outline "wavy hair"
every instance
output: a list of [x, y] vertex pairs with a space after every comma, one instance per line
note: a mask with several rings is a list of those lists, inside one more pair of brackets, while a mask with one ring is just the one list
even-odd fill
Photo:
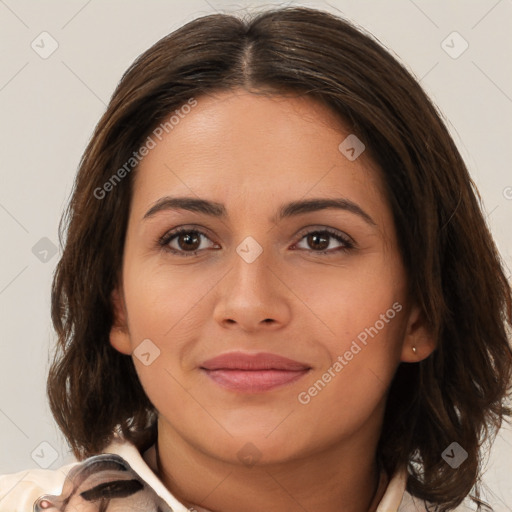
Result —
[[[482, 459], [481, 444], [494, 438], [510, 409], [507, 405], [512, 379], [512, 351], [511, 346], [512, 298], [503, 263], [485, 221], [480, 196], [438, 110], [409, 71], [376, 40], [346, 20], [324, 11], [302, 7], [286, 7], [261, 12], [245, 19], [229, 14], [214, 14], [195, 19], [158, 41], [135, 60], [121, 79], [82, 156], [70, 201], [58, 229], [63, 252], [52, 283], [52, 321], [59, 340], [49, 374], [47, 389], [52, 412], [78, 460], [101, 452], [117, 431], [141, 449], [156, 440], [156, 412], [140, 385], [131, 357], [118, 353], [108, 342], [113, 319], [111, 292], [118, 283], [136, 166], [108, 194], [98, 193], [160, 123], [192, 98], [211, 93], [242, 88], [255, 93], [273, 95], [305, 95], [323, 102], [363, 141], [371, 157], [380, 168], [394, 219], [412, 298], [417, 301], [438, 341], [436, 351], [419, 363], [400, 364], [391, 384], [377, 453], [389, 475], [402, 466], [408, 468], [407, 492], [446, 511], [458, 505], [472, 490], [479, 509], [486, 504], [479, 499]], [[468, 454], [466, 461], [455, 470], [442, 459], [442, 452], [455, 440]]]

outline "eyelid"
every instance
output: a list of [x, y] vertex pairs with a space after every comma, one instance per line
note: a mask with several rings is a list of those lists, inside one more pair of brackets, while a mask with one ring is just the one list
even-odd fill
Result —
[[326, 232], [334, 236], [340, 237], [347, 243], [353, 246], [357, 246], [355, 240], [345, 232], [340, 230], [339, 229], [321, 225], [311, 225], [303, 228], [298, 232], [296, 236], [301, 240], [307, 235], [311, 233], [320, 232]]
[[[299, 239], [294, 243], [292, 247], [299, 243], [308, 235], [312, 233], [327, 233], [328, 235], [345, 245], [334, 249], [327, 250], [299, 249], [314, 255], [330, 254], [331, 255], [349, 251], [358, 247], [353, 238], [344, 232], [335, 228], [319, 225], [311, 225], [303, 228], [294, 237]], [[211, 239], [210, 235], [201, 228], [190, 225], [184, 225], [171, 229], [158, 239], [158, 248], [174, 255], [186, 257], [194, 256], [206, 249], [197, 249], [193, 251], [187, 251], [171, 248], [168, 244], [178, 236], [183, 233], [188, 233], [193, 232], [205, 237], [214, 243]]]
[[[169, 243], [178, 236], [183, 233], [193, 232], [205, 237], [211, 241], [215, 244], [216, 243], [211, 240], [211, 236], [202, 228], [191, 226], [186, 225], [177, 227], [165, 232], [157, 241], [159, 247], [172, 253], [179, 253], [187, 255], [187, 251], [180, 251], [173, 249], [169, 247]], [[194, 251], [188, 251], [188, 255], [194, 255], [198, 250]]]

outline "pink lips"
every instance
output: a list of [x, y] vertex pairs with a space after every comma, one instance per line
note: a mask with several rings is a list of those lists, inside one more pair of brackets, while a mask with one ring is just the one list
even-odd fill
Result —
[[210, 359], [201, 364], [200, 368], [216, 383], [226, 388], [236, 391], [250, 393], [266, 391], [299, 379], [312, 369], [309, 365], [273, 354], [267, 353], [260, 353], [252, 355], [240, 352], [231, 352]]

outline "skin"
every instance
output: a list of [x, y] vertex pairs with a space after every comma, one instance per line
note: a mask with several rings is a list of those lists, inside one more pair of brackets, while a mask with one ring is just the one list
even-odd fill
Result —
[[[183, 504], [221, 512], [313, 510], [328, 512], [366, 512], [376, 489], [378, 475], [375, 456], [389, 386], [400, 362], [419, 362], [436, 349], [419, 308], [406, 296], [407, 280], [397, 243], [394, 224], [378, 168], [365, 153], [350, 162], [337, 147], [350, 133], [329, 109], [309, 98], [269, 97], [238, 90], [198, 98], [198, 103], [142, 161], [135, 180], [120, 285], [112, 295], [117, 320], [111, 331], [111, 345], [124, 354], [131, 354], [147, 338], [161, 351], [147, 367], [134, 355], [133, 360], [146, 393], [159, 412], [158, 435], [162, 480]], [[214, 356], [236, 350], [253, 353], [271, 352], [311, 365], [310, 373], [292, 384], [259, 394], [237, 393], [220, 387], [199, 370], [200, 363]], [[298, 403], [298, 394], [307, 390], [348, 350], [358, 334], [374, 324], [397, 301], [403, 309], [379, 331], [308, 404]], [[325, 209], [271, 222], [282, 203], [311, 198], [348, 198], [365, 211], [376, 225], [347, 210]], [[163, 210], [144, 220], [144, 215], [161, 197], [170, 195], [197, 197], [223, 203], [228, 213], [224, 220], [185, 210]], [[164, 251], [156, 243], [165, 233], [179, 226], [204, 230], [197, 255], [181, 257]], [[321, 249], [305, 235], [328, 227], [351, 238], [357, 246], [346, 252], [338, 250], [345, 245], [330, 236]], [[264, 250], [254, 262], [248, 264], [235, 250], [250, 235]], [[250, 466], [237, 456], [248, 452], [247, 443], [254, 444], [257, 462]], [[181, 236], [169, 242], [175, 250], [192, 251]]]

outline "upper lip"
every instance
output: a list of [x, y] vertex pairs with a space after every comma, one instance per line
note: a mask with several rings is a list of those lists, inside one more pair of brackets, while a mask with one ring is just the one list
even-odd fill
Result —
[[263, 353], [251, 354], [240, 352], [229, 352], [215, 357], [203, 362], [199, 367], [209, 370], [231, 369], [248, 370], [279, 370], [298, 371], [312, 368], [308, 365], [276, 354], [268, 353]]

